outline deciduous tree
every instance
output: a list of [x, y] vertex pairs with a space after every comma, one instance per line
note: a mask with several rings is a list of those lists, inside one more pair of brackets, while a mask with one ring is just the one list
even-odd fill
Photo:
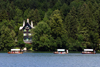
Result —
[[8, 26], [3, 25], [0, 30], [1, 31], [0, 34], [0, 50], [7, 51], [9, 50], [15, 46], [15, 32], [7, 27]]

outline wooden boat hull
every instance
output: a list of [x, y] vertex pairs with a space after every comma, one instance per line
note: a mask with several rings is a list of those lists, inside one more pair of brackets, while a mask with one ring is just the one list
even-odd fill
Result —
[[97, 54], [94, 52], [82, 52], [82, 54]]
[[54, 54], [69, 54], [66, 52], [54, 52]]
[[8, 54], [23, 54], [23, 52], [8, 52]]

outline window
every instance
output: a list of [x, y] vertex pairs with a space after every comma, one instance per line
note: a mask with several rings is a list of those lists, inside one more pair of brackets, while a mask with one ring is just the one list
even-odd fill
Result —
[[26, 32], [26, 29], [24, 29], [24, 32]]
[[31, 31], [29, 28], [29, 33]]
[[26, 25], [25, 29], [29, 29], [28, 25], [27, 27]]
[[24, 33], [23, 36], [26, 36], [26, 33]]
[[27, 34], [30, 36], [31, 36], [31, 33]]

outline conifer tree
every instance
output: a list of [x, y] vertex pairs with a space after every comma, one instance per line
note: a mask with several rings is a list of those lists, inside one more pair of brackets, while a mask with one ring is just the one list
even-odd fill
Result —
[[40, 14], [37, 8], [36, 10], [35, 8], [34, 13], [33, 15], [35, 16], [33, 16], [34, 20], [33, 19], [34, 25], [38, 25], [37, 24], [41, 19]]
[[79, 23], [77, 15], [76, 9], [73, 7], [68, 14], [65, 19], [66, 30], [68, 31], [68, 36], [73, 38], [76, 39], [78, 37], [76, 36], [77, 30]]

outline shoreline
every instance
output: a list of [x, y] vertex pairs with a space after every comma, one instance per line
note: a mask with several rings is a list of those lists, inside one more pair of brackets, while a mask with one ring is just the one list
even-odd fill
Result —
[[[24, 53], [54, 53], [56, 51], [24, 51]], [[69, 53], [81, 53], [83, 51], [69, 51]], [[0, 53], [8, 53], [8, 51], [0, 51]], [[100, 53], [100, 52], [96, 52], [96, 53]]]

